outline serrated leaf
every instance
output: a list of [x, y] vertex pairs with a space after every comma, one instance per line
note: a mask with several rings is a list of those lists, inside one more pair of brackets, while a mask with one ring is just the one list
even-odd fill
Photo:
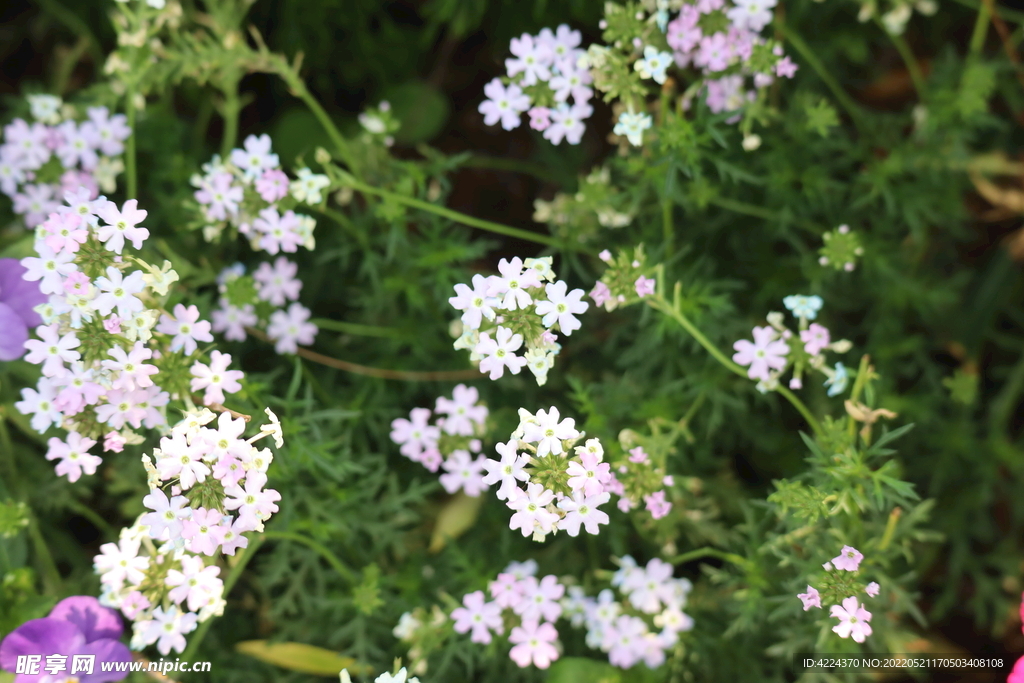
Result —
[[432, 535], [429, 551], [435, 553], [441, 550], [448, 541], [459, 537], [474, 524], [478, 516], [483, 500], [483, 496], [471, 497], [461, 492], [451, 498], [439, 512]]
[[348, 669], [351, 673], [368, 669], [358, 664], [352, 657], [344, 657], [333, 651], [307, 644], [290, 642], [280, 643], [270, 643], [265, 640], [240, 641], [236, 646], [237, 651], [268, 663], [290, 670], [314, 675], [336, 677], [342, 669]]

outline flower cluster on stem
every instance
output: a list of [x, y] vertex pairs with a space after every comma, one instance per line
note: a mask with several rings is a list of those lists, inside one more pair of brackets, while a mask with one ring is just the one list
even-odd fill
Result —
[[591, 87], [592, 79], [588, 69], [579, 63], [584, 51], [579, 48], [582, 38], [580, 33], [563, 24], [554, 31], [546, 27], [537, 35], [523, 34], [517, 38], [512, 38], [510, 47], [513, 57], [505, 60], [507, 77], [493, 79], [483, 88], [487, 99], [478, 106], [486, 125], [500, 124], [506, 131], [520, 126], [522, 113], [528, 114], [531, 128], [543, 132], [543, 137], [556, 145], [564, 141], [578, 145], [586, 128], [585, 121], [594, 113], [589, 101], [595, 93]]
[[[479, 402], [479, 394], [476, 388], [460, 384], [455, 387], [452, 399], [442, 396], [437, 398], [434, 411], [426, 408], [413, 408], [408, 419], [398, 418], [392, 421], [390, 438], [400, 446], [402, 455], [422, 465], [432, 472], [443, 471], [439, 481], [448, 493], [453, 494], [462, 489], [468, 496], [477, 497], [489, 487], [484, 478], [486, 458], [482, 455], [482, 439], [486, 433], [488, 408]], [[434, 412], [443, 416], [436, 419], [433, 425], [429, 424]]]
[[828, 368], [824, 352], [846, 353], [852, 346], [848, 340], [832, 341], [831, 334], [827, 328], [813, 321], [824, 304], [819, 296], [790, 295], [784, 298], [783, 303], [800, 322], [796, 333], [783, 324], [783, 313], [771, 312], [767, 317], [768, 325], [753, 327], [753, 341], [743, 339], [735, 342], [732, 360], [739, 365], [747, 367], [748, 378], [759, 380], [757, 387], [760, 391], [769, 391], [776, 388], [782, 375], [792, 369], [789, 388], [795, 390], [803, 388], [803, 374], [813, 371], [825, 374], [829, 397], [841, 394], [848, 384], [848, 374], [844, 365], [838, 361], [833, 368]]
[[116, 178], [124, 169], [122, 158], [124, 143], [131, 133], [123, 114], [112, 115], [106, 107], [88, 107], [83, 115], [73, 106], [63, 103], [60, 97], [49, 95], [28, 96], [33, 122], [18, 118], [5, 126], [0, 144], [0, 191], [12, 199], [14, 212], [22, 217], [27, 228], [35, 228], [61, 209], [62, 199], [67, 193], [82, 193], [88, 201], [96, 200], [100, 192], [113, 193], [116, 188]]
[[802, 601], [804, 612], [812, 608], [822, 608], [823, 599], [826, 605], [831, 603], [830, 616], [840, 621], [831, 628], [841, 638], [851, 638], [858, 643], [862, 643], [873, 633], [870, 623], [872, 615], [858, 599], [856, 595], [862, 592], [873, 598], [880, 593], [880, 585], [874, 581], [864, 585], [858, 579], [860, 565], [864, 558], [863, 554], [851, 546], [843, 546], [838, 556], [823, 565], [825, 574], [819, 585], [823, 586], [821, 591], [808, 584], [806, 592], [796, 596]]
[[[564, 281], [556, 280], [551, 257], [521, 259], [517, 256], [510, 261], [504, 258], [499, 261], [499, 275], [484, 276], [479, 274], [472, 276], [472, 287], [462, 283], [455, 285], [455, 295], [448, 299], [453, 308], [463, 312], [460, 321], [461, 332], [453, 348], [471, 350], [470, 359], [493, 380], [501, 378], [506, 369], [517, 375], [525, 366], [533, 373], [539, 385], [543, 385], [561, 347], [557, 340], [556, 332], [569, 336], [582, 325], [576, 316], [589, 308], [581, 289], [570, 290]], [[517, 354], [525, 347], [522, 355]]]
[[160, 446], [142, 458], [151, 492], [142, 501], [150, 511], [140, 516], [133, 526], [122, 530], [119, 542], [102, 545], [94, 563], [103, 587], [101, 603], [121, 610], [125, 617], [135, 622], [131, 646], [136, 651], [155, 644], [162, 655], [185, 650], [185, 636], [201, 622], [224, 612], [222, 558], [248, 546], [247, 532], [262, 532], [265, 521], [278, 511], [279, 492], [267, 487], [267, 470], [274, 457], [268, 448], [258, 448], [254, 443], [271, 436], [279, 450], [283, 445], [282, 427], [274, 414], [267, 408], [268, 422], [251, 438], [245, 438], [246, 422], [225, 412], [217, 416], [206, 408], [187, 413], [160, 442]]

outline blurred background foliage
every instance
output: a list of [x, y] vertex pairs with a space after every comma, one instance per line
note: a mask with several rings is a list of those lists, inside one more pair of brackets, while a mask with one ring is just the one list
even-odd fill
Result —
[[[343, 132], [356, 133], [356, 113], [387, 98], [403, 123], [394, 151], [396, 164], [442, 153], [421, 167], [442, 186], [448, 206], [471, 215], [537, 231], [533, 201], [577, 191], [579, 179], [610, 156], [611, 178], [638, 210], [633, 225], [617, 230], [570, 223], [555, 232], [596, 249], [644, 243], [683, 284], [687, 311], [725, 349], [792, 292], [820, 294], [832, 334], [853, 340], [851, 359], [870, 353], [887, 406], [916, 427], [898, 443], [904, 476], [934, 503], [930, 525], [942, 535], [906, 558], [905, 571], [917, 573], [922, 642], [937, 652], [1010, 653], [1024, 650], [1013, 616], [1024, 573], [1024, 282], [1021, 214], [977, 192], [967, 168], [982, 153], [1020, 154], [1024, 90], [995, 28], [974, 54], [968, 52], [978, 7], [970, 0], [942, 2], [935, 17], [914, 17], [905, 37], [926, 79], [919, 93], [896, 47], [876, 25], [856, 22], [857, 5], [838, 1], [785, 3], [787, 18], [852, 100], [848, 111], [803, 59], [796, 81], [772, 93], [780, 110], [756, 154], [741, 151], [737, 132], [712, 121], [685, 123], [642, 157], [618, 157], [603, 104], [581, 146], [553, 148], [525, 126], [509, 133], [484, 126], [476, 109], [485, 83], [501, 72], [510, 37], [565, 22], [583, 31], [585, 44], [595, 40], [603, 3], [593, 0], [257, 0], [245, 18], [277, 53], [304, 55], [301, 74]], [[254, 382], [249, 398], [278, 410], [290, 438], [287, 453], [274, 461], [271, 482], [284, 496], [271, 528], [301, 534], [329, 548], [348, 570], [340, 573], [307, 544], [270, 539], [234, 590], [202, 647], [219, 681], [307, 680], [233, 651], [238, 640], [270, 638], [320, 645], [384, 671], [402, 650], [390, 632], [402, 612], [480, 587], [510, 560], [535, 556], [546, 574], [608, 567], [612, 553], [648, 558], [659, 551], [651, 536], [616, 513], [609, 531], [588, 543], [562, 537], [539, 546], [508, 532], [505, 506], [488, 496], [471, 531], [436, 554], [428, 551], [434, 520], [447, 499], [430, 473], [400, 457], [388, 438], [390, 421], [451, 391], [452, 383], [380, 380], [277, 357], [257, 339], [230, 349]], [[711, 518], [678, 534], [676, 549], [742, 543], [751, 503], [806, 467], [798, 414], [712, 363], [692, 339], [648, 309], [609, 312], [590, 309], [542, 389], [523, 376], [474, 382], [493, 411], [492, 443], [513, 430], [516, 408], [555, 405], [608, 439], [653, 418], [677, 420], [699, 399], [704, 403], [691, 420], [693, 443], [679, 443], [672, 471], [702, 479]], [[299, 255], [304, 301], [318, 317], [376, 326], [374, 336], [321, 331], [317, 351], [354, 362], [400, 370], [464, 369], [465, 355], [450, 348], [448, 297], [472, 272], [491, 271], [500, 256], [538, 254], [536, 244], [479, 233], [420, 212], [385, 221], [369, 206], [353, 206], [348, 233], [321, 219], [316, 252]], [[140, 510], [146, 481], [134, 451], [75, 486], [55, 477], [28, 431], [14, 430], [1, 443], [14, 457], [27, 500], [60, 571], [61, 592], [96, 593], [91, 556]], [[141, 200], [167, 253], [194, 254], [209, 273], [251, 254], [243, 248], [207, 254], [195, 234], [181, 234], [190, 177], [222, 144], [216, 92], [188, 81], [152, 96], [138, 126]], [[101, 80], [101, 60], [115, 42], [104, 0], [7, 0], [0, 8], [2, 122], [23, 113], [20, 95], [46, 90], [69, 96]], [[285, 163], [327, 144], [326, 133], [278, 79], [254, 73], [243, 78], [240, 135], [268, 132]], [[706, 658], [686, 669], [699, 680], [786, 679], [787, 662], [750, 662], [735, 654], [767, 650], [780, 636], [768, 625], [720, 636], [734, 615], [699, 611], [693, 649]], [[519, 670], [502, 652], [455, 640], [432, 660], [429, 681], [543, 681], [543, 673]], [[822, 234], [845, 222], [860, 232], [867, 254], [855, 273], [838, 273], [817, 263]], [[38, 615], [50, 607], [20, 568], [0, 598], [0, 614]], [[599, 273], [597, 261], [566, 251], [555, 258], [560, 276], [588, 290]], [[31, 533], [5, 543], [2, 573], [30, 564]], [[0, 397], [12, 425], [13, 382], [32, 377], [27, 364], [6, 367]], [[1001, 9], [1011, 51], [1020, 42], [1022, 13]], [[810, 386], [805, 400], [819, 415], [835, 409], [822, 387]], [[717, 560], [684, 566], [690, 577], [716, 572]], [[663, 208], [667, 203], [674, 226], [666, 243]], [[573, 654], [583, 654], [582, 644], [562, 635]]]

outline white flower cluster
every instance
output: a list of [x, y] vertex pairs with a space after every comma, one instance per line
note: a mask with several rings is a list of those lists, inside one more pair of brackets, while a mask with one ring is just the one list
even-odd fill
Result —
[[265, 326], [268, 337], [275, 343], [275, 350], [280, 354], [296, 353], [299, 345], [313, 344], [319, 328], [309, 320], [311, 311], [297, 301], [304, 283], [296, 277], [299, 265], [280, 255], [273, 264], [263, 262], [251, 276], [245, 275], [245, 265], [238, 263], [225, 269], [218, 278], [220, 293], [219, 308], [212, 313], [213, 331], [224, 334], [225, 339], [232, 341], [244, 341], [247, 336], [246, 327]]
[[446, 472], [440, 476], [440, 482], [448, 493], [453, 494], [462, 489], [468, 496], [477, 497], [489, 487], [484, 481], [485, 456], [478, 455], [482, 449], [481, 438], [485, 432], [489, 409], [480, 403], [478, 389], [460, 384], [455, 387], [452, 400], [443, 396], [436, 399], [435, 412], [445, 416], [437, 419], [434, 425], [429, 424], [433, 412], [426, 408], [413, 408], [408, 419], [398, 418], [392, 421], [390, 436], [393, 442], [401, 446], [400, 453], [435, 473], [440, 468]]
[[584, 122], [593, 114], [593, 107], [588, 103], [594, 94], [590, 72], [579, 60], [586, 52], [579, 48], [582, 38], [580, 33], [563, 24], [554, 31], [546, 27], [536, 36], [524, 33], [518, 38], [512, 38], [510, 47], [513, 57], [505, 60], [507, 79], [495, 78], [483, 88], [488, 99], [481, 103], [478, 109], [487, 125], [501, 124], [506, 131], [520, 126], [522, 112], [529, 112], [531, 128], [543, 132], [543, 137], [557, 145], [564, 139], [570, 144], [579, 144], [586, 127]]
[[[268, 421], [253, 438], [244, 439], [245, 420], [222, 412], [213, 429], [214, 413], [205, 409], [188, 413], [152, 453], [143, 457], [151, 492], [142, 501], [152, 511], [141, 515], [133, 527], [123, 530], [119, 542], [104, 544], [95, 560], [96, 571], [101, 574], [103, 604], [119, 609], [134, 622], [133, 650], [155, 643], [162, 655], [185, 649], [185, 635], [206, 619], [222, 614], [224, 603], [220, 568], [210, 560], [217, 552], [234, 556], [236, 549], [249, 546], [244, 532], [262, 532], [264, 523], [278, 508], [279, 492], [267, 488], [267, 469], [273, 458], [269, 449], [254, 446], [255, 442], [270, 435], [279, 449], [284, 445], [281, 427], [275, 415], [267, 408]], [[170, 498], [162, 489], [170, 486]]]
[[202, 208], [204, 221], [203, 233], [208, 242], [216, 240], [229, 225], [248, 238], [254, 250], [264, 250], [273, 255], [283, 252], [295, 253], [300, 245], [311, 250], [315, 248], [313, 233], [316, 223], [312, 217], [296, 213], [293, 209], [298, 202], [316, 206], [324, 200], [323, 190], [331, 184], [327, 176], [312, 173], [307, 167], [297, 171], [298, 178], [292, 181], [280, 167], [278, 156], [271, 152], [271, 138], [265, 134], [260, 136], [250, 135], [243, 142], [244, 149], [234, 149], [226, 161], [217, 156], [202, 167], [203, 175], [195, 174], [190, 182], [199, 189], [193, 195]]
[[[566, 282], [556, 280], [551, 257], [521, 259], [517, 256], [510, 261], [501, 258], [498, 267], [500, 275], [485, 276], [478, 274], [472, 277], [472, 288], [462, 283], [455, 285], [455, 296], [448, 299], [454, 308], [463, 312], [461, 319], [462, 331], [453, 348], [470, 350], [473, 363], [479, 361], [479, 368], [493, 380], [502, 377], [506, 368], [513, 374], [518, 374], [524, 366], [529, 367], [539, 385], [543, 385], [561, 347], [556, 340], [555, 330], [568, 336], [582, 325], [575, 316], [586, 311], [590, 305], [582, 300], [583, 289], [568, 290]], [[526, 349], [523, 356], [516, 355], [525, 343]]]
[[131, 430], [166, 428], [166, 408], [175, 392], [161, 386], [204, 391], [206, 404], [224, 401], [224, 392], [239, 391], [242, 372], [227, 370], [232, 357], [212, 351], [210, 366], [195, 360], [189, 372], [161, 372], [161, 367], [181, 367], [175, 359], [197, 354], [199, 342], [213, 342], [210, 323], [199, 319], [198, 307], [176, 304], [172, 315], [163, 309], [171, 286], [179, 277], [166, 260], [160, 269], [127, 252], [126, 241], [138, 250], [150, 234], [140, 223], [148, 215], [129, 199], [121, 209], [104, 197], [90, 200], [88, 191], [83, 188], [65, 195], [68, 202], [36, 228], [35, 256], [22, 259], [25, 281], [38, 282], [40, 291], [49, 300], [35, 308], [43, 324], [35, 329], [36, 339], [25, 340], [26, 361], [43, 366], [36, 389], [24, 388], [16, 409], [31, 417], [31, 426], [41, 433], [55, 425], [71, 431], [66, 440], [50, 438], [47, 459], [58, 459], [57, 472], [75, 482], [83, 472], [92, 475], [102, 459], [87, 452], [103, 435], [105, 450], [119, 452], [126, 443], [140, 443], [143, 437]]
[[588, 439], [583, 446], [573, 446], [584, 435], [575, 429], [573, 418], [562, 419], [557, 408], [553, 407], [548, 410], [540, 410], [534, 415], [520, 408], [520, 424], [507, 443], [496, 445], [501, 461], [487, 460], [484, 464], [488, 473], [483, 482], [490, 485], [501, 483], [496, 495], [514, 512], [510, 520], [510, 528], [541, 542], [548, 534], [563, 530], [571, 536], [578, 536], [581, 526], [590, 534], [599, 534], [599, 525], [609, 523], [609, 516], [598, 508], [609, 501], [611, 495], [606, 489], [613, 479], [609, 464], [603, 462], [604, 451], [599, 439]]
[[123, 114], [111, 115], [106, 107], [88, 107], [86, 120], [76, 121], [76, 108], [63, 104], [59, 97], [48, 95], [28, 96], [33, 124], [19, 118], [6, 125], [0, 151], [0, 191], [12, 198], [14, 212], [23, 216], [27, 227], [34, 228], [45, 221], [50, 214], [60, 209], [61, 197], [68, 193], [82, 191], [90, 201], [96, 199], [100, 191], [111, 193], [116, 189], [115, 177], [125, 169], [121, 158], [125, 141], [132, 133]]

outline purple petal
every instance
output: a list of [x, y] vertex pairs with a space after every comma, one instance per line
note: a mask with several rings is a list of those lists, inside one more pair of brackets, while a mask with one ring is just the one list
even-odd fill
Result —
[[[85, 644], [85, 638], [77, 626], [71, 622], [48, 618], [27, 621], [5, 637], [0, 644], [0, 668], [12, 672], [16, 671], [17, 657], [21, 655], [42, 655], [59, 654], [69, 655], [80, 650]], [[28, 676], [23, 674], [18, 676], [18, 683], [30, 683], [40, 680], [42, 676]]]
[[122, 680], [128, 675], [129, 671], [112, 671], [104, 672], [100, 663], [109, 662], [130, 662], [132, 658], [129, 649], [122, 643], [114, 639], [100, 639], [87, 644], [79, 650], [78, 654], [91, 654], [96, 656], [93, 674], [79, 674], [79, 683], [103, 683]]
[[11, 361], [21, 358], [25, 353], [24, 343], [28, 338], [28, 330], [22, 318], [6, 303], [0, 301], [0, 361]]
[[34, 327], [42, 324], [42, 319], [32, 308], [48, 301], [47, 296], [40, 291], [39, 283], [27, 281], [22, 277], [26, 270], [17, 259], [5, 258], [0, 260], [0, 301], [11, 307], [27, 326]]
[[72, 596], [59, 602], [49, 614], [49, 618], [66, 620], [77, 625], [83, 634], [87, 643], [100, 639], [119, 639], [123, 631], [121, 618], [115, 610], [102, 606], [94, 596]]

